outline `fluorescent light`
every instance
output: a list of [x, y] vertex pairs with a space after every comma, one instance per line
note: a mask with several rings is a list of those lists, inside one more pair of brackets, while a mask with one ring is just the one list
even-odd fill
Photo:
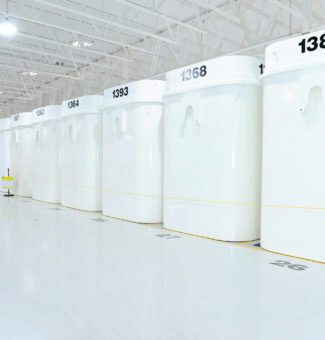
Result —
[[2, 92], [4, 91], [0, 91], [0, 94], [4, 93]]
[[74, 47], [80, 47], [82, 46], [87, 48], [92, 46], [92, 43], [90, 42], [85, 42], [87, 41], [82, 42], [82, 43], [78, 41], [75, 41], [71, 43]]
[[0, 33], [1, 35], [10, 36], [15, 34], [17, 30], [16, 26], [12, 23], [10, 22], [8, 18], [4, 18], [6, 19], [1, 23], [0, 24]]
[[21, 73], [24, 75], [29, 76], [36, 76], [38, 73], [30, 71], [25, 71]]

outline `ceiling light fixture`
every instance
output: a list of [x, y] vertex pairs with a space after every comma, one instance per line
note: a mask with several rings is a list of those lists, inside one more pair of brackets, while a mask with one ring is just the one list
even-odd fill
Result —
[[22, 72], [23, 75], [28, 76], [35, 76], [39, 73], [35, 72], [29, 71], [26, 71]]
[[72, 42], [72, 45], [76, 47], [81, 47], [80, 43], [78, 42], [80, 41], [76, 41]]
[[0, 23], [0, 34], [6, 36], [11, 36], [15, 34], [17, 30], [16, 26], [9, 20], [8, 13], [8, 0], [6, 2], [6, 12], [4, 21]]
[[6, 19], [1, 23], [0, 24], [0, 34], [3, 35], [7, 36], [11, 36], [15, 34], [17, 30], [15, 25], [10, 22], [8, 18], [4, 18]]
[[79, 47], [79, 48], [83, 46], [83, 47], [87, 48], [92, 46], [92, 42], [85, 42], [87, 41], [82, 42], [82, 43], [78, 41], [75, 41], [71, 43], [74, 47]]

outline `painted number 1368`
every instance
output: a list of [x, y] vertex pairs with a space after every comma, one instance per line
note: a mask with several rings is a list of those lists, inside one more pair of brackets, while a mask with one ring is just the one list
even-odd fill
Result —
[[207, 69], [206, 65], [203, 65], [199, 67], [190, 68], [185, 70], [181, 73], [182, 81], [187, 81], [201, 77], [205, 77], [207, 74]]

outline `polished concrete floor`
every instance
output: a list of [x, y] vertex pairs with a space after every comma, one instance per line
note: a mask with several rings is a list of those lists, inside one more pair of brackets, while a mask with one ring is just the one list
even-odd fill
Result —
[[174, 233], [157, 226], [141, 225], [104, 217], [96, 213], [87, 213], [17, 197], [8, 199], [0, 197], [0, 340], [9, 340], [175, 340], [325, 340], [325, 265], [265, 252], [252, 244], [235, 245]]

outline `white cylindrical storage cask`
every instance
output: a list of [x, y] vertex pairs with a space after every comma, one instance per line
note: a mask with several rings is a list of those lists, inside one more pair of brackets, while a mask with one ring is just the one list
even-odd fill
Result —
[[14, 178], [14, 193], [19, 196], [30, 197], [32, 196], [32, 132], [31, 124], [32, 120], [32, 112], [24, 112], [11, 116], [11, 146], [10, 150], [11, 154], [11, 164], [10, 173]]
[[275, 43], [266, 48], [265, 59], [265, 71], [263, 77], [264, 92], [263, 133], [263, 170], [261, 236], [261, 246], [265, 249], [294, 256], [325, 262], [325, 249], [324, 245], [325, 235], [325, 159], [322, 155], [325, 147], [325, 63], [324, 55], [325, 47], [325, 31], [320, 31]]
[[50, 203], [60, 203], [60, 183], [59, 160], [60, 130], [60, 120], [61, 105], [52, 105], [36, 109], [33, 112], [32, 124], [33, 132], [33, 144], [32, 167], [32, 198], [38, 200]]
[[162, 223], [163, 155], [163, 102], [162, 98], [166, 82], [157, 80], [142, 80], [105, 90], [105, 102], [103, 108], [103, 214], [109, 216], [141, 223]]
[[62, 180], [61, 184], [61, 203], [65, 206], [82, 210], [91, 211], [101, 211], [101, 198], [102, 192], [101, 188], [102, 156], [102, 116], [100, 112], [103, 96], [95, 95], [89, 95], [63, 102], [61, 116], [61, 176]]
[[202, 62], [169, 72], [167, 74], [166, 94], [164, 102], [165, 107], [164, 190], [164, 226], [169, 229], [210, 238], [231, 241], [247, 241], [259, 238], [260, 214], [261, 124], [262, 91], [260, 81], [260, 62], [257, 58], [242, 56], [228, 56]]
[[[2, 118], [4, 119], [0, 119], [0, 179], [4, 176], [8, 176], [8, 169], [10, 169], [10, 118]], [[0, 185], [0, 191], [4, 191], [2, 189], [2, 185]]]

